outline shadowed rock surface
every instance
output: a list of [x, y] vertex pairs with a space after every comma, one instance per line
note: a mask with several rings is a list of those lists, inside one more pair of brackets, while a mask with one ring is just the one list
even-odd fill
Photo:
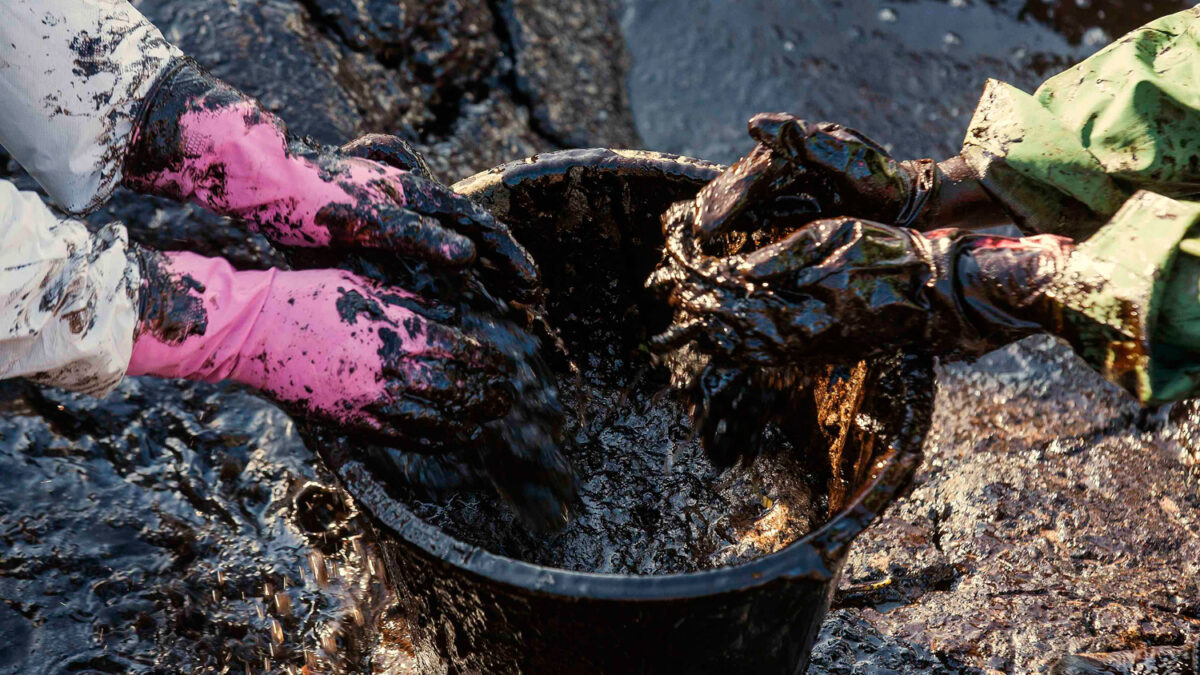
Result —
[[[999, 77], [1031, 90], [1043, 77], [1152, 17], [1183, 7], [1167, 0], [880, 2], [629, 0], [620, 7], [599, 0], [403, 2], [364, 0], [144, 0], [136, 3], [182, 48], [220, 76], [258, 96], [298, 132], [334, 144], [366, 132], [394, 132], [414, 141], [447, 182], [489, 166], [563, 145], [637, 145], [727, 161], [748, 150], [744, 120], [764, 108], [845, 122], [891, 145], [898, 157], [953, 153], [986, 77]], [[132, 380], [102, 402], [14, 385], [4, 387], [0, 444], [0, 673], [219, 671], [226, 663], [234, 673], [308, 664], [311, 670], [406, 672], [405, 626], [389, 616], [369, 631], [388, 596], [354, 511], [276, 409], [235, 388]], [[912, 495], [858, 542], [813, 659], [813, 673], [1044, 672], [1060, 654], [1193, 642], [1200, 631], [1200, 495], [1197, 479], [1199, 411], [1190, 405], [1144, 420], [1130, 401], [1050, 340], [1033, 338], [978, 361], [940, 369], [938, 408], [926, 462]], [[197, 209], [121, 193], [90, 221], [125, 220], [137, 239], [154, 246], [226, 255], [243, 267], [282, 263], [261, 239]], [[629, 111], [623, 107], [625, 42], [630, 55]], [[0, 162], [0, 173], [32, 187], [12, 163]]]
[[0, 672], [29, 673], [215, 672], [222, 667], [264, 669], [268, 664], [353, 669], [377, 639], [362, 627], [380, 616], [387, 593], [373, 548], [354, 509], [306, 449], [285, 414], [245, 392], [210, 386], [180, 386], [170, 381], [130, 380], [103, 402], [47, 389], [44, 393], [6, 385], [0, 441], [0, 623]]

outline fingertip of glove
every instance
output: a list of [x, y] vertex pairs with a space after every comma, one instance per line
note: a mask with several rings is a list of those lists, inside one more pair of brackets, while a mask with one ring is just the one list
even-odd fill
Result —
[[527, 251], [518, 245], [518, 250], [511, 255], [505, 256], [507, 272], [512, 278], [512, 291], [517, 301], [524, 304], [535, 305], [544, 301], [544, 290], [541, 285], [541, 277], [539, 268]]
[[787, 140], [798, 135], [803, 121], [793, 115], [786, 113], [776, 112], [778, 113], [760, 113], [752, 117], [748, 124], [749, 135], [756, 141], [777, 150], [785, 150], [788, 145]]
[[437, 244], [437, 252], [444, 266], [455, 269], [460, 269], [468, 267], [475, 261], [477, 254], [476, 246], [468, 237], [452, 232], [446, 232], [443, 240]]
[[794, 116], [788, 113], [780, 112], [762, 112], [752, 116], [748, 122], [748, 129], [751, 135], [757, 139], [759, 135], [767, 135], [774, 136], [782, 124], [797, 120]]
[[427, 180], [435, 181], [427, 164], [418, 152], [406, 141], [394, 135], [375, 133], [365, 135], [342, 146], [339, 151], [344, 155], [379, 162], [397, 169], [415, 174]]

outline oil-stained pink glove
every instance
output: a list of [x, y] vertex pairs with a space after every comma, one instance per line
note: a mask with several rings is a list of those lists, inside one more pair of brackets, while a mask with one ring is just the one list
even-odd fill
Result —
[[399, 169], [385, 150], [381, 156], [359, 143], [341, 149], [320, 147], [313, 142], [290, 138], [283, 122], [249, 97], [212, 76], [193, 62], [184, 61], [161, 82], [144, 106], [125, 161], [125, 185], [139, 191], [193, 202], [217, 213], [246, 221], [275, 244], [285, 247], [328, 248], [370, 257], [383, 256], [442, 269], [463, 269], [478, 259], [492, 291], [513, 299], [531, 301], [538, 295], [537, 266], [507, 228], [483, 209], [417, 171]]
[[128, 374], [215, 381], [232, 380], [260, 390], [293, 413], [386, 441], [421, 441], [438, 444], [475, 438], [482, 423], [505, 415], [512, 401], [508, 361], [499, 351], [446, 325], [448, 313], [406, 292], [381, 286], [341, 270], [235, 271], [225, 260], [186, 253], [159, 253], [142, 249], [143, 286], [141, 315]]

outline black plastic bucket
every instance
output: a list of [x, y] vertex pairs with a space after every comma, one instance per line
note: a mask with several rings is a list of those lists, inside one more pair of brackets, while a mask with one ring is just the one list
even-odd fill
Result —
[[[897, 355], [853, 367], [830, 368], [795, 413], [811, 420], [810, 461], [820, 465], [828, 485], [829, 518], [823, 526], [782, 550], [741, 565], [696, 573], [644, 576], [582, 573], [538, 566], [496, 555], [451, 538], [398, 503], [346, 447], [323, 445], [322, 455], [375, 525], [384, 562], [410, 626], [416, 652], [438, 655], [437, 670], [455, 673], [763, 673], [802, 673], [853, 539], [906, 489], [921, 459], [932, 403], [932, 371], [927, 359]], [[589, 325], [573, 323], [571, 309], [587, 302], [604, 306], [602, 314], [641, 340], [668, 316], [664, 308], [651, 306], [641, 286], [658, 258], [662, 240], [659, 216], [672, 202], [691, 197], [722, 168], [709, 163], [658, 153], [596, 149], [548, 153], [492, 169], [456, 184], [455, 189], [478, 200], [511, 225], [542, 266], [552, 319], [563, 323], [567, 341], [588, 339]]]

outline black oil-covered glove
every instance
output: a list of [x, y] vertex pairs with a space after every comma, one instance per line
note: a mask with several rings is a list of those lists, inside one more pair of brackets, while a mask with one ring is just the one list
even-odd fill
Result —
[[694, 234], [698, 209], [693, 203], [678, 204], [663, 218], [667, 239], [664, 260], [648, 282], [676, 308], [675, 324], [651, 343], [657, 353], [675, 353], [685, 347], [707, 357], [677, 382], [691, 397], [697, 431], [708, 455], [720, 467], [751, 459], [768, 422], [788, 422], [781, 414], [797, 407], [797, 392], [814, 369], [892, 353], [898, 349], [954, 357], [972, 357], [1044, 329], [1073, 339], [1073, 327], [1064, 322], [1060, 302], [1066, 278], [1079, 279], [1077, 274], [1063, 275], [1075, 248], [1070, 240], [1052, 236], [1010, 238], [950, 229], [927, 233], [849, 218], [819, 220], [750, 253], [721, 257], [706, 256]]
[[[538, 532], [555, 531], [569, 520], [578, 503], [578, 478], [562, 450], [562, 411], [552, 373], [541, 357], [542, 341], [503, 316], [510, 313], [475, 280], [468, 279], [450, 291], [459, 306], [458, 324], [464, 333], [498, 346], [511, 362], [512, 403], [504, 418], [485, 425], [478, 441], [447, 452], [434, 453], [406, 448], [375, 446], [367, 449], [376, 468], [432, 496], [459, 490], [496, 490], [527, 527]], [[395, 136], [372, 133], [342, 147], [341, 154], [375, 161], [418, 176], [432, 185], [442, 187], [422, 157], [407, 142]], [[379, 280], [395, 281], [414, 288], [437, 283], [437, 279], [421, 278], [396, 269], [365, 265], [362, 260], [344, 260], [349, 266]], [[548, 330], [537, 306], [523, 319], [541, 331]], [[504, 237], [494, 245], [504, 247]]]
[[512, 404], [503, 418], [483, 425], [482, 436], [469, 443], [437, 454], [421, 449], [376, 446], [369, 449], [377, 467], [412, 486], [435, 495], [448, 491], [494, 488], [528, 528], [541, 532], [553, 531], [566, 524], [578, 505], [578, 478], [561, 448], [565, 440], [561, 432], [563, 414], [553, 376], [539, 355], [541, 341], [510, 322], [494, 318], [488, 314], [468, 311], [461, 316], [460, 327], [465, 334], [482, 339], [497, 347], [510, 361], [510, 382], [513, 388]]
[[749, 135], [758, 143], [751, 153], [738, 161], [706, 188], [697, 202], [700, 213], [695, 221], [696, 235], [704, 241], [724, 232], [790, 229], [819, 218], [849, 216], [910, 227], [920, 216], [937, 187], [938, 172], [934, 160], [897, 161], [883, 147], [857, 131], [829, 122], [812, 123], [786, 113], [761, 113], [749, 120]]
[[1059, 324], [1057, 304], [1048, 293], [1075, 247], [1069, 239], [1047, 235], [1024, 238], [1001, 237], [958, 230], [943, 230], [927, 233], [851, 218], [819, 220], [803, 227], [779, 241], [745, 254], [719, 258], [706, 256], [693, 236], [697, 207], [691, 204], [676, 205], [664, 218], [667, 240], [664, 264], [651, 276], [650, 285], [663, 291], [678, 310], [680, 322], [654, 341], [661, 350], [692, 341], [703, 352], [740, 364], [767, 367], [809, 363], [851, 362], [903, 348], [926, 350], [945, 356], [973, 356]]
[[[700, 211], [694, 222], [696, 236], [704, 243], [756, 247], [817, 219], [845, 216], [921, 230], [954, 226], [974, 229], [1009, 222], [1008, 216], [983, 188], [974, 171], [958, 156], [936, 163], [932, 159], [898, 160], [879, 144], [853, 129], [829, 122], [812, 123], [786, 113], [762, 113], [749, 120], [749, 134], [758, 143], [752, 151], [703, 189], [695, 201]], [[749, 241], [733, 241], [723, 235], [749, 235]]]

